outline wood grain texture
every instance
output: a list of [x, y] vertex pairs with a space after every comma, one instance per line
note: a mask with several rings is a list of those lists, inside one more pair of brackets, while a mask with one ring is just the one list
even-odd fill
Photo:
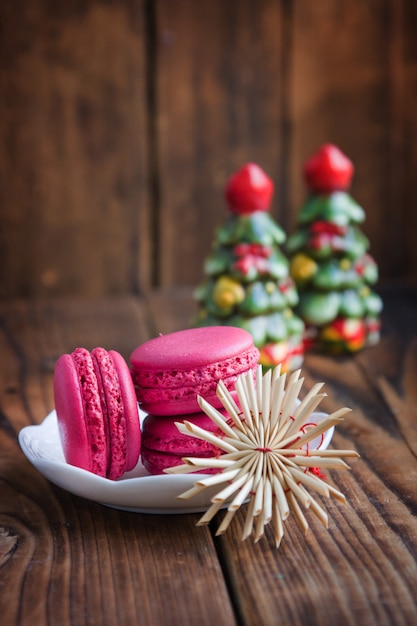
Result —
[[40, 0], [29, 4], [19, 1], [1, 4], [0, 17], [2, 28], [0, 89], [3, 96], [0, 101], [0, 200], [1, 212], [0, 245], [3, 261], [0, 267], [0, 293], [1, 297], [76, 293], [86, 295], [107, 295], [139, 291], [139, 283], [146, 285], [150, 262], [150, 233], [147, 191], [146, 134], [145, 46], [143, 1], [104, 2], [93, 0], [83, 3], [56, 3]]
[[301, 178], [302, 162], [324, 141], [335, 141], [357, 165], [352, 192], [367, 214], [364, 228], [384, 280], [417, 282], [416, 211], [417, 126], [415, 108], [417, 93], [417, 48], [414, 28], [416, 13], [414, 0], [292, 2], [285, 1], [157, 0], [95, 0], [67, 3], [16, 0], [0, 6], [0, 245], [0, 298], [57, 295], [106, 296], [144, 292], [150, 287], [174, 287], [198, 284], [216, 229], [224, 219], [223, 187], [228, 177], [246, 161], [257, 161], [276, 183], [272, 214], [288, 233], [292, 232], [305, 191]]
[[228, 177], [248, 161], [256, 161], [270, 174], [279, 189], [283, 182], [280, 177], [282, 154], [282, 37], [283, 23], [281, 3], [268, 0], [255, 4], [246, 0], [237, 2], [200, 2], [157, 0], [156, 5], [156, 78], [157, 84], [156, 95], [160, 189], [159, 226], [159, 285], [164, 286], [193, 284], [202, 278], [203, 260], [209, 253], [214, 232], [226, 216], [222, 190]]
[[[328, 142], [336, 143], [353, 161], [356, 168], [351, 191], [356, 200], [364, 207], [367, 215], [364, 230], [371, 242], [371, 252], [378, 262], [382, 276], [415, 277], [415, 268], [411, 244], [406, 233], [408, 219], [414, 226], [414, 217], [406, 182], [410, 179], [410, 164], [415, 162], [415, 149], [408, 133], [415, 133], [415, 115], [411, 121], [410, 101], [416, 97], [415, 86], [411, 77], [415, 74], [415, 49], [403, 17], [404, 7], [410, 12], [411, 2], [360, 2], [347, 0], [337, 3], [327, 1], [318, 3], [298, 2], [294, 4], [293, 21], [293, 54], [291, 119], [293, 132], [291, 136], [291, 199], [290, 210], [293, 221], [306, 194], [301, 175], [303, 161], [322, 144]], [[409, 52], [408, 59], [404, 49], [404, 45]]]
[[162, 516], [139, 515], [116, 511], [73, 496], [47, 482], [25, 459], [17, 444], [17, 434], [24, 425], [40, 422], [53, 407], [52, 388], [53, 366], [58, 355], [78, 345], [101, 345], [118, 350], [127, 358], [134, 347], [149, 337], [146, 308], [141, 301], [130, 298], [121, 300], [81, 301], [60, 300], [31, 303], [18, 302], [0, 309], [1, 328], [0, 393], [0, 608], [3, 624], [20, 626], [56, 624], [68, 625], [161, 624], [186, 625], [219, 623], [234, 626], [235, 620], [214, 544], [208, 529], [201, 531], [195, 528], [196, 515]]
[[417, 88], [417, 47], [414, 34], [414, 26], [417, 20], [417, 8], [416, 3], [404, 0], [399, 18], [399, 31], [403, 36], [399, 36], [400, 46], [399, 54], [402, 61], [402, 71], [398, 82], [402, 86], [398, 117], [400, 121], [398, 125], [402, 132], [403, 138], [400, 165], [401, 169], [399, 176], [403, 175], [399, 182], [399, 189], [404, 191], [404, 195], [393, 201], [399, 202], [403, 201], [406, 208], [405, 220], [406, 260], [407, 273], [415, 280], [417, 276], [417, 256], [415, 252], [415, 238], [417, 231], [417, 217], [416, 212], [413, 208], [417, 192], [417, 118], [416, 114]]
[[160, 333], [164, 334], [180, 330], [189, 328], [192, 320], [197, 310], [197, 304], [193, 297], [192, 290], [188, 287], [180, 288], [169, 288], [153, 290], [147, 299], [147, 303], [152, 323], [152, 335], [156, 337]]

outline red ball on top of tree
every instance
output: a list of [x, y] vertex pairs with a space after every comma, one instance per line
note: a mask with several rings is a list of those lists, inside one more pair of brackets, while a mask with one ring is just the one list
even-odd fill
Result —
[[225, 197], [230, 210], [234, 213], [239, 215], [250, 214], [259, 211], [268, 211], [270, 206], [271, 200], [274, 190], [274, 185], [272, 181], [260, 167], [254, 163], [247, 163], [230, 178], [225, 189]]
[[307, 184], [313, 192], [327, 194], [336, 191], [344, 191], [348, 189], [350, 185], [354, 170], [353, 162], [336, 146], [332, 144], [324, 144], [316, 153], [305, 162], [303, 172]]

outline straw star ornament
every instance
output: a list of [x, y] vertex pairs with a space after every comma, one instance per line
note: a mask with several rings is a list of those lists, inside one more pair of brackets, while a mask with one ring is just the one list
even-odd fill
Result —
[[256, 542], [263, 536], [265, 526], [273, 522], [275, 544], [278, 548], [284, 533], [283, 524], [292, 511], [300, 527], [305, 534], [309, 526], [302, 509], [310, 509], [327, 529], [328, 515], [309, 492], [315, 492], [323, 496], [337, 498], [342, 504], [346, 502], [344, 495], [326, 482], [320, 469], [350, 469], [340, 457], [359, 457], [354, 450], [329, 450], [321, 447], [326, 432], [342, 421], [344, 415], [351, 410], [344, 407], [316, 422], [310, 417], [326, 394], [320, 393], [323, 383], [316, 384], [300, 403], [298, 397], [304, 381], [299, 370], [291, 375], [286, 386], [287, 374], [281, 374], [279, 366], [262, 374], [262, 366], [258, 367], [255, 382], [251, 373], [238, 377], [235, 387], [238, 403], [234, 399], [221, 380], [217, 385], [217, 394], [228, 414], [228, 419], [202, 398], [198, 398], [199, 405], [217, 426], [217, 434], [205, 430], [187, 421], [175, 424], [180, 432], [206, 441], [224, 452], [220, 455], [207, 458], [185, 457], [183, 465], [166, 469], [167, 473], [187, 473], [208, 470], [218, 470], [213, 474], [198, 479], [193, 487], [180, 495], [180, 499], [188, 499], [213, 486], [219, 486], [220, 490], [211, 500], [212, 504], [199, 521], [198, 525], [208, 524], [221, 508], [228, 507], [216, 534], [220, 535], [226, 531], [234, 515], [245, 502], [248, 506], [242, 536], [243, 541], [253, 533]]

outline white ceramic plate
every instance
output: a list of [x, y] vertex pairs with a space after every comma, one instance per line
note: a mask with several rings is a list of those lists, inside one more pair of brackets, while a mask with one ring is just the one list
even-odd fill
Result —
[[[66, 463], [60, 441], [56, 414], [53, 410], [40, 425], [28, 426], [22, 429], [19, 434], [19, 443], [26, 457], [42, 475], [56, 485], [74, 494], [110, 507], [133, 512], [157, 514], [170, 514], [202, 512], [210, 506], [210, 501], [216, 492], [216, 488], [209, 489], [189, 500], [177, 499], [178, 495], [191, 488], [196, 480], [195, 474], [178, 475], [166, 475], [152, 476], [147, 473], [140, 461], [134, 470], [125, 474], [121, 480], [114, 481], [94, 475], [94, 474]], [[322, 443], [319, 439], [311, 441], [311, 448], [327, 448], [333, 435], [333, 428], [326, 432]], [[309, 420], [317, 423], [328, 414], [316, 412], [309, 416]], [[141, 422], [146, 415], [141, 414]]]

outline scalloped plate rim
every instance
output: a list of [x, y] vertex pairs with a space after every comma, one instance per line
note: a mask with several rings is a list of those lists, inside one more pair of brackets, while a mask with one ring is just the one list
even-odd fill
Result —
[[[108, 507], [131, 512], [153, 514], [203, 513], [211, 504], [210, 500], [216, 492], [214, 488], [201, 493], [190, 501], [177, 499], [182, 492], [192, 487], [196, 479], [194, 474], [165, 475], [149, 475], [139, 461], [135, 469], [117, 481], [97, 476], [85, 470], [67, 464], [64, 459], [58, 431], [56, 412], [52, 410], [40, 424], [27, 426], [20, 431], [18, 437], [20, 446], [25, 456], [44, 477], [57, 486], [73, 494]], [[323, 441], [319, 447], [324, 449], [328, 447], [333, 435], [334, 426], [325, 433]], [[59, 458], [48, 458], [48, 446], [52, 445]], [[315, 416], [315, 421], [323, 419], [328, 413], [314, 412], [309, 419]], [[141, 423], [146, 415], [140, 410]], [[36, 446], [40, 455], [34, 452], [33, 446]]]

